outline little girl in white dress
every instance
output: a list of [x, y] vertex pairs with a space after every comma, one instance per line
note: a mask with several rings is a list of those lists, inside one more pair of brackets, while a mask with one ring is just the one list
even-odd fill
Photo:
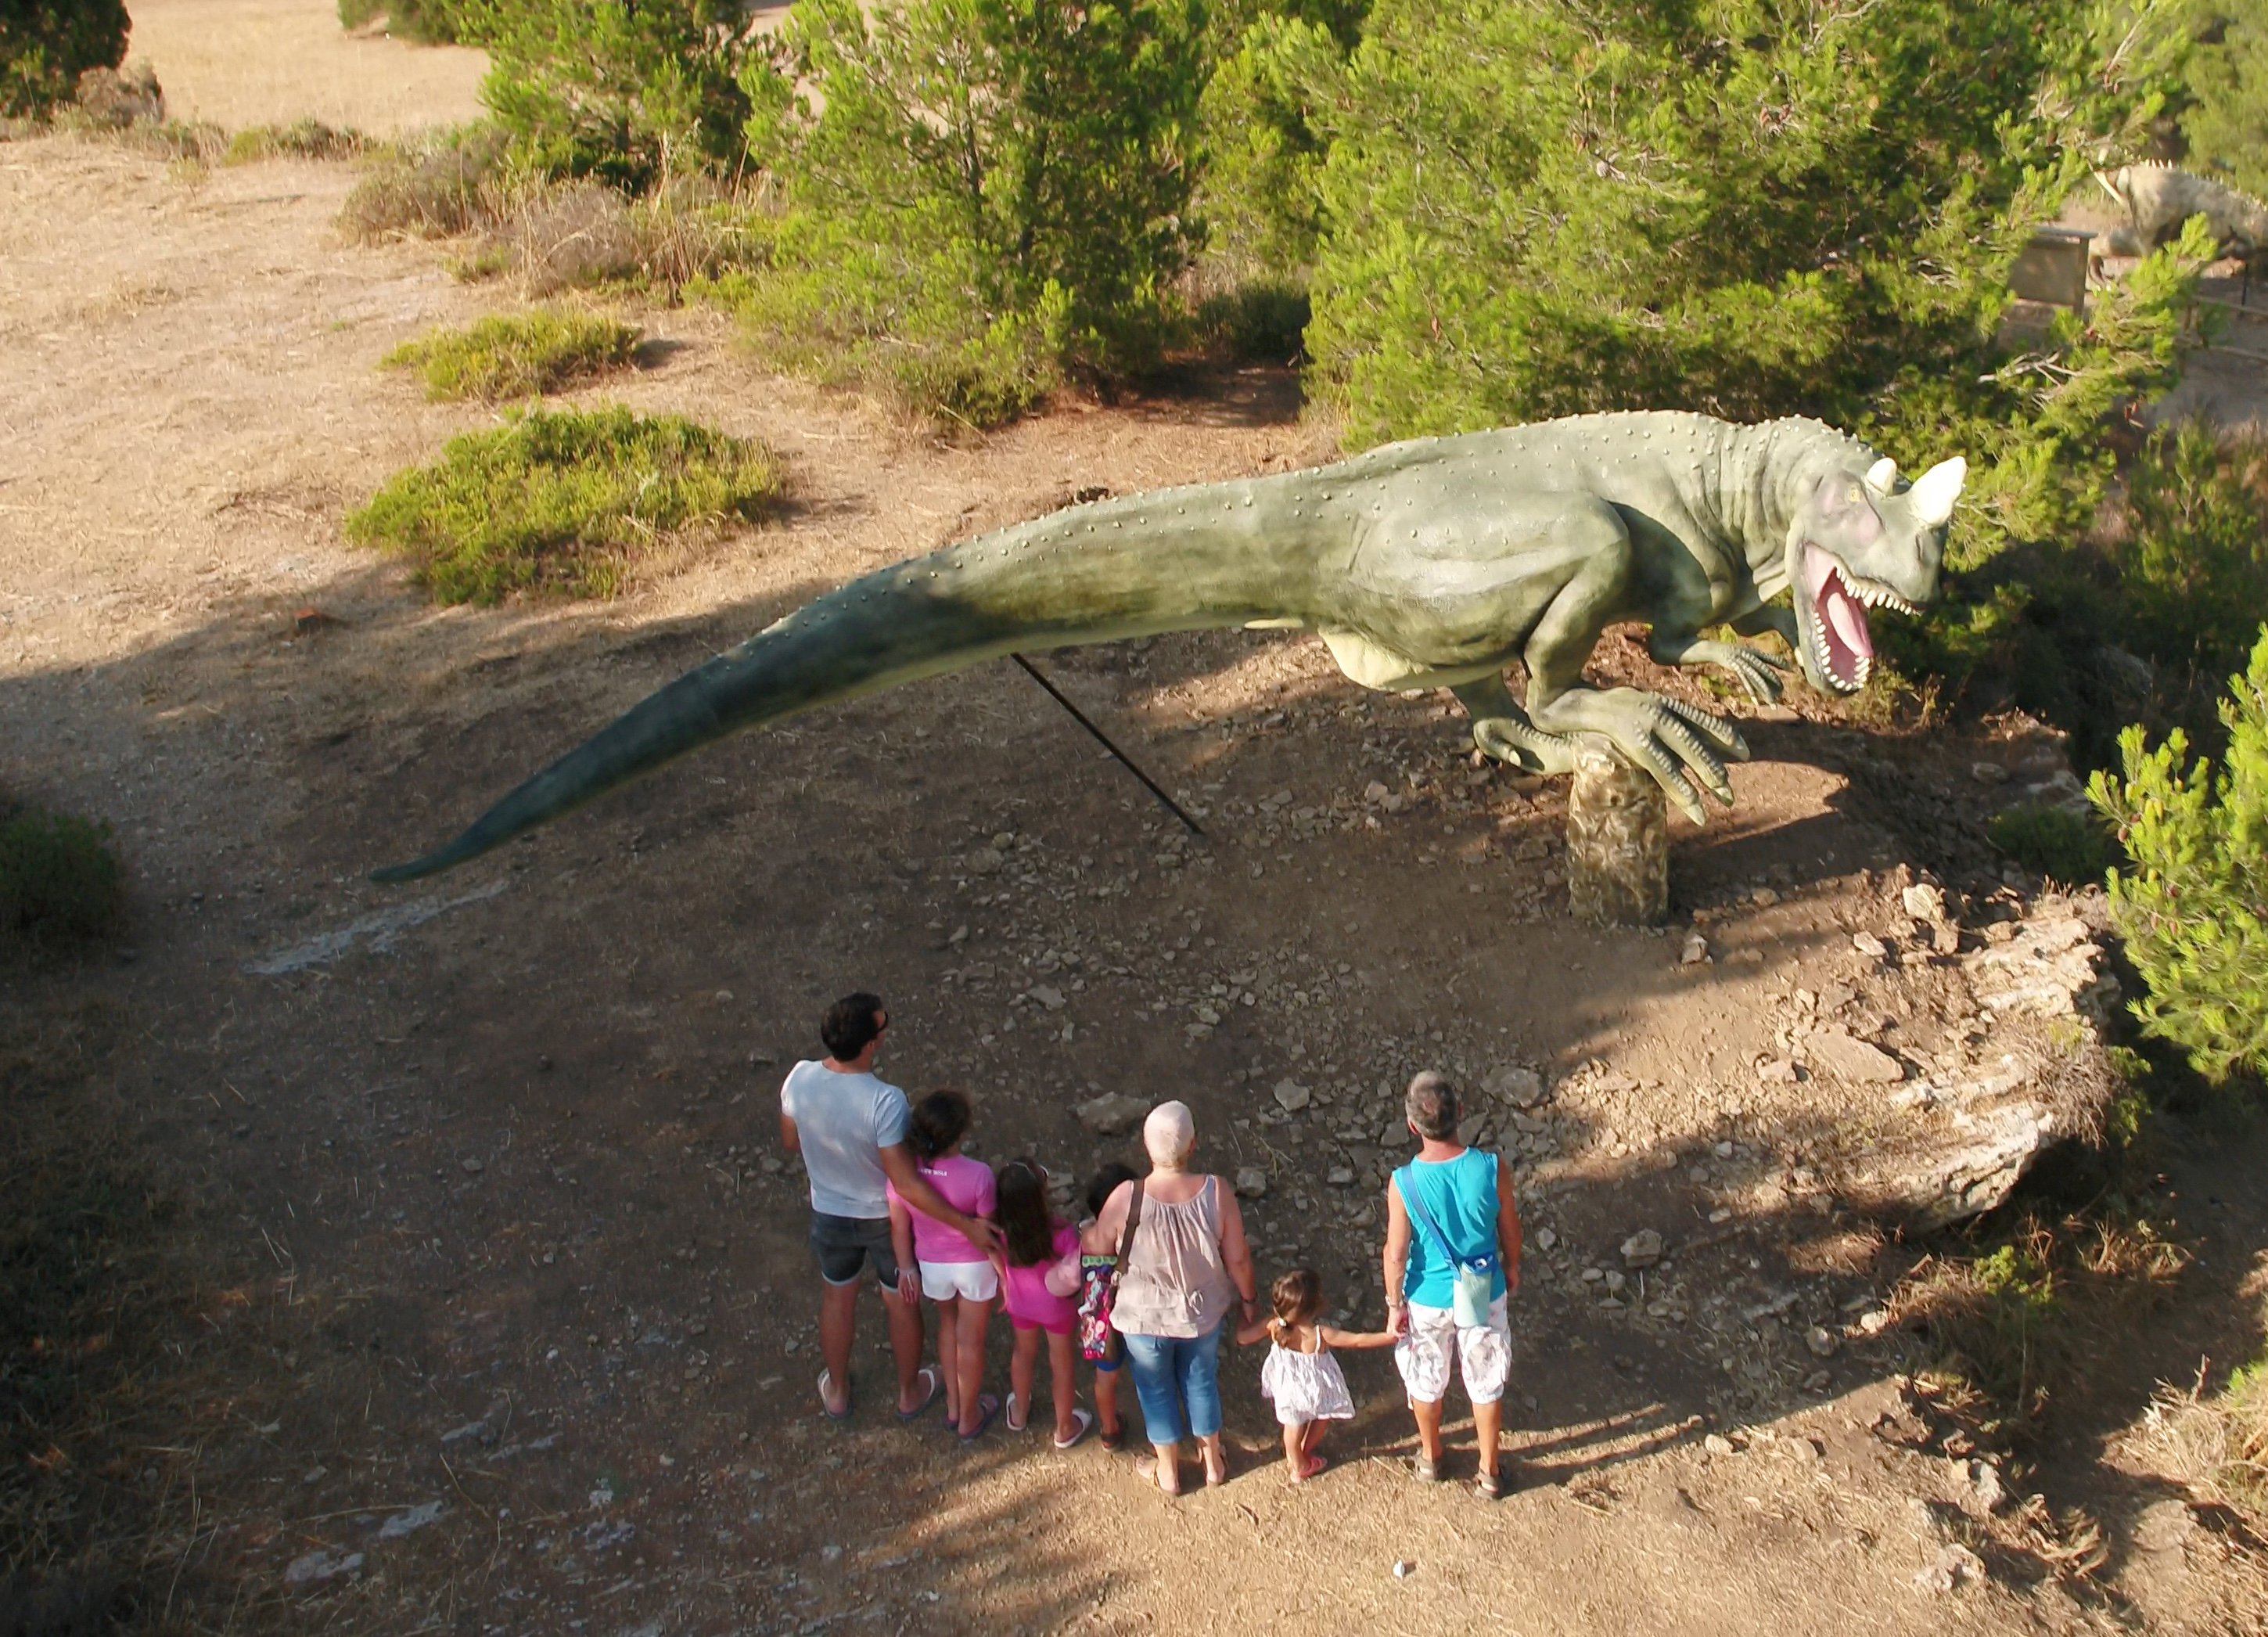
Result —
[[1272, 1344], [1260, 1377], [1263, 1395], [1273, 1402], [1284, 1433], [1289, 1481], [1298, 1483], [1321, 1473], [1328, 1463], [1315, 1452], [1328, 1421], [1351, 1419], [1354, 1407], [1333, 1348], [1384, 1348], [1395, 1345], [1391, 1331], [1351, 1332], [1315, 1323], [1323, 1305], [1322, 1281], [1314, 1269], [1300, 1266], [1280, 1276], [1270, 1287], [1273, 1316], [1244, 1327], [1237, 1335], [1241, 1344], [1252, 1345], [1265, 1338]]

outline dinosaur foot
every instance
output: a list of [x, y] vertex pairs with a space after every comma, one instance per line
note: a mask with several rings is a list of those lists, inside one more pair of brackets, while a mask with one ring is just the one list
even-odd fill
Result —
[[1729, 723], [1697, 707], [1640, 689], [1570, 689], [1537, 715], [1545, 735], [1594, 734], [1656, 779], [1672, 802], [1697, 826], [1706, 822], [1697, 785], [1729, 807], [1734, 797], [1724, 759], [1748, 759], [1746, 742]]

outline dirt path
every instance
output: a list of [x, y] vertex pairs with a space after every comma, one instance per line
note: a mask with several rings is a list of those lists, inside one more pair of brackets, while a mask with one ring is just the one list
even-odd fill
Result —
[[129, 56], [156, 70], [173, 118], [208, 120], [231, 129], [313, 117], [337, 128], [379, 136], [465, 122], [480, 116], [477, 90], [487, 66], [484, 53], [466, 48], [418, 47], [370, 33], [350, 36], [340, 28], [336, 6], [327, 0], [135, 0]]
[[[1948, 986], [1883, 889], [1899, 864], [1973, 867], [1971, 761], [2043, 775], [2055, 754], [2037, 735], [1899, 747], [1800, 720], [1758, 722], [1734, 819], [1680, 839], [1680, 898], [1711, 913], [1712, 964], [1681, 967], [1677, 939], [1577, 928], [1553, 894], [1559, 797], [1466, 765], [1457, 718], [1437, 699], [1357, 696], [1311, 642], [1243, 633], [1112, 646], [1049, 662], [1068, 689], [1203, 811], [1211, 839], [1191, 846], [1023, 680], [1001, 666], [828, 711], [702, 756], [419, 895], [380, 892], [361, 873], [442, 836], [526, 771], [669, 675], [841, 578], [1104, 486], [1119, 492], [1308, 461], [1322, 451], [1278, 374], [1230, 378], [1192, 397], [1066, 412], [954, 447], [752, 368], [711, 315], [648, 312], [653, 366], [596, 395], [685, 411], [774, 444], [792, 463], [792, 511], [610, 607], [437, 611], [339, 537], [342, 509], [482, 412], [428, 404], [372, 365], [392, 343], [499, 299], [448, 281], [435, 250], [343, 248], [329, 232], [350, 171], [276, 162], [184, 181], [111, 145], [41, 140], [0, 149], [0, 773], [18, 792], [114, 820], [134, 873], [133, 960], [25, 984], [11, 1007], [87, 1006], [126, 1021], [105, 1070], [138, 1130], [225, 1207], [248, 1283], [291, 1334], [289, 1398], [232, 1433], [200, 1561], [295, 1629], [482, 1632], [1363, 1630], [1933, 1632], [2238, 1627], [2208, 1545], [2137, 1532], [2162, 1487], [2100, 1478], [2089, 1456], [2198, 1346], [2257, 1346], [2258, 1167], [2222, 1184], [2224, 1246], [2188, 1288], [2200, 1319], [2146, 1337], [2085, 1419], [2052, 1501], [2093, 1508], [2112, 1545], [2093, 1583], [2067, 1583], [2014, 1556], [1941, 1593], [1915, 1584], [1973, 1530], [1974, 1478], [1902, 1388], [1912, 1344], [1859, 1331], [1895, 1264], [1810, 1173], [1836, 1132], [1872, 1119], [1881, 1090], [1758, 1080], [1793, 1016], [1840, 1015], [1918, 1064], [1973, 1052]], [[1382, 1358], [1353, 1361], [1360, 1413], [1323, 1483], [1286, 1490], [1248, 1352], [1230, 1366], [1234, 1480], [1169, 1506], [1103, 1453], [997, 1434], [975, 1451], [887, 1416], [870, 1302], [851, 1426], [820, 1420], [801, 1181], [772, 1152], [772, 1097], [828, 998], [858, 985], [891, 998], [891, 1073], [976, 1090], [983, 1157], [1031, 1152], [1068, 1177], [1129, 1146], [1085, 1131], [1071, 1109], [1100, 1089], [1190, 1100], [1214, 1165], [1268, 1174], [1251, 1213], [1266, 1268], [1308, 1259], [1361, 1321], [1376, 1322], [1375, 1206], [1394, 1085], [1417, 1066], [1539, 1068], [1558, 1088], [1532, 1131], [1510, 1118], [1532, 1233], [1513, 1419], [1524, 1486], [1499, 1506], [1410, 1485], [1407, 1427]], [[1616, 1245], [1645, 1226], [1668, 1235], [1668, 1262], [1602, 1301]], [[319, 1550], [359, 1567], [298, 1591], [283, 1575]], [[1814, 1324], [1851, 1333], [1822, 1360], [1803, 1341]], [[1856, 933], [1904, 940], [1896, 962], [1862, 954]]]

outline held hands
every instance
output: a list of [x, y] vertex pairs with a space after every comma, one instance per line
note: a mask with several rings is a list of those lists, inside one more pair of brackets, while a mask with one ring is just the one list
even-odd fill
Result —
[[1409, 1324], [1408, 1309], [1405, 1303], [1395, 1302], [1389, 1304], [1388, 1317], [1388, 1333], [1398, 1341], [1408, 1333]]

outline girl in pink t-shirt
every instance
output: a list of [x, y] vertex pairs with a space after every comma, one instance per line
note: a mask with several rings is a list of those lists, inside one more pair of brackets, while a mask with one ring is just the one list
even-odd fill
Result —
[[[986, 1252], [954, 1229], [909, 1206], [894, 1186], [887, 1190], [894, 1250], [899, 1264], [900, 1296], [909, 1302], [925, 1295], [937, 1305], [939, 1360], [946, 1397], [946, 1414], [965, 1441], [982, 1435], [1000, 1407], [997, 1397], [981, 1391], [985, 1339], [992, 1305], [1000, 1290], [997, 1272]], [[960, 1153], [971, 1120], [971, 1102], [962, 1091], [946, 1088], [925, 1095], [910, 1112], [906, 1138], [920, 1174], [949, 1205], [967, 1216], [990, 1218], [995, 1208], [995, 1180], [989, 1167]]]
[[1003, 1168], [998, 1182], [997, 1216], [1004, 1241], [999, 1260], [1005, 1309], [1015, 1331], [1006, 1420], [1011, 1430], [1024, 1430], [1030, 1411], [1035, 1364], [1042, 1335], [1045, 1336], [1050, 1360], [1056, 1449], [1067, 1449], [1079, 1442], [1093, 1424], [1094, 1415], [1076, 1405], [1074, 1334], [1078, 1318], [1077, 1292], [1081, 1288], [1079, 1229], [1050, 1213], [1046, 1195], [1046, 1173], [1035, 1161], [1017, 1159]]

